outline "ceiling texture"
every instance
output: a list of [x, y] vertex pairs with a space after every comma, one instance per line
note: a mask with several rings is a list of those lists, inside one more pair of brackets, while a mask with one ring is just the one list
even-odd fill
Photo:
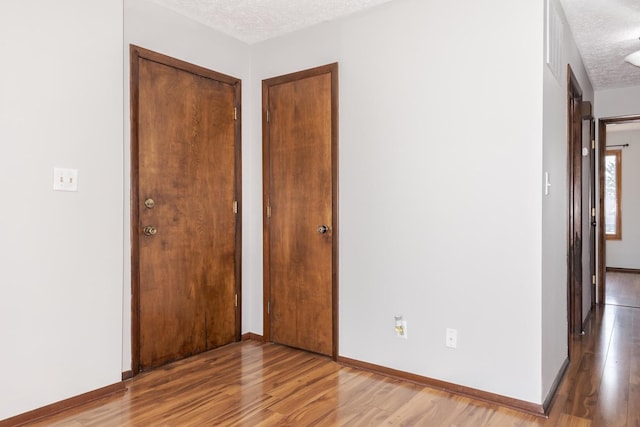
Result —
[[334, 20], [392, 0], [152, 0], [156, 3], [246, 43], [252, 44], [273, 38], [324, 22]]
[[[324, 22], [334, 20], [393, 0], [151, 0], [156, 3], [246, 43], [252, 44], [273, 38]], [[640, 50], [640, 0], [560, 0], [593, 86], [595, 90], [633, 86], [640, 86], [640, 68], [625, 62], [624, 58], [630, 53]]]
[[640, 86], [640, 67], [636, 67], [623, 60], [627, 55], [640, 50], [640, 0], [561, 0], [569, 26], [572, 32], [593, 86], [595, 90], [633, 86]]

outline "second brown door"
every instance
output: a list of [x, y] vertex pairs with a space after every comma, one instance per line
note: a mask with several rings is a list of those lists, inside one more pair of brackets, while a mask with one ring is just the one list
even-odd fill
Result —
[[265, 337], [271, 341], [335, 357], [337, 350], [337, 81], [337, 63], [263, 81], [263, 108], [265, 117], [264, 138], [265, 263]]

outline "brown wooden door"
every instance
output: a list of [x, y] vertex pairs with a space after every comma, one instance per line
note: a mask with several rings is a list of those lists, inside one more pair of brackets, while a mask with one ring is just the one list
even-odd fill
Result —
[[336, 268], [337, 236], [337, 64], [326, 66], [263, 81], [263, 106], [265, 116], [264, 139], [264, 194], [266, 210], [265, 230], [265, 337], [271, 341], [323, 354], [335, 356], [337, 352], [337, 273]]
[[240, 81], [138, 48], [132, 48], [132, 109], [133, 115], [132, 160], [134, 196], [132, 201], [134, 256], [134, 319], [138, 334], [134, 334], [134, 370], [156, 366], [235, 341], [239, 336], [238, 293], [239, 226], [237, 217], [238, 171], [238, 128], [236, 106]]
[[583, 329], [582, 296], [583, 283], [582, 277], [583, 268], [582, 261], [583, 254], [582, 249], [582, 216], [582, 104], [582, 90], [569, 65], [568, 70], [569, 77], [568, 82], [568, 124], [569, 128], [568, 137], [569, 175], [569, 242], [568, 275], [569, 341], [572, 334], [581, 334]]
[[592, 115], [586, 118], [589, 120], [589, 144], [591, 148], [589, 152], [590, 153], [589, 164], [589, 215], [589, 268], [592, 286], [591, 287], [591, 309], [594, 309], [597, 302], [597, 295], [596, 284], [597, 270], [596, 245], [597, 231], [596, 227], [597, 223], [596, 216], [597, 197], [596, 178], [596, 161], [595, 138], [595, 121]]

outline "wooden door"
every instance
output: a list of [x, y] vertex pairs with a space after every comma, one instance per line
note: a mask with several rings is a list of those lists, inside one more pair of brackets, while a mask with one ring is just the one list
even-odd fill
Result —
[[569, 220], [568, 241], [569, 245], [568, 268], [568, 282], [569, 334], [581, 334], [583, 330], [582, 295], [583, 284], [582, 279], [582, 229], [582, 106], [582, 91], [569, 65], [568, 67], [568, 136], [569, 178]]
[[597, 292], [596, 288], [597, 266], [596, 250], [597, 228], [596, 209], [597, 203], [596, 198], [597, 194], [596, 181], [596, 161], [595, 138], [595, 121], [591, 113], [585, 117], [583, 110], [583, 119], [589, 120], [589, 144], [591, 148], [589, 152], [589, 207], [590, 207], [588, 215], [589, 219], [589, 269], [591, 281], [591, 298], [590, 305], [593, 310], [597, 302]]
[[337, 353], [337, 63], [263, 81], [264, 143], [264, 182], [265, 226], [264, 232], [265, 268], [265, 338], [271, 341], [335, 357]]
[[235, 341], [239, 338], [239, 319], [238, 315], [240, 232], [238, 215], [239, 175], [239, 124], [237, 118], [237, 104], [239, 100], [239, 81], [235, 79], [142, 49], [132, 47], [132, 199], [134, 372], [159, 365]]

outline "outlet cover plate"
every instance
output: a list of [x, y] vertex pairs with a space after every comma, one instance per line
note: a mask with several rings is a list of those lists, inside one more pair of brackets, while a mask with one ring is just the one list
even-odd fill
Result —
[[53, 185], [53, 191], [68, 191], [73, 192], [78, 191], [78, 169], [54, 168]]
[[447, 347], [452, 348], [457, 348], [457, 329], [447, 328], [446, 331], [446, 341], [445, 343]]

